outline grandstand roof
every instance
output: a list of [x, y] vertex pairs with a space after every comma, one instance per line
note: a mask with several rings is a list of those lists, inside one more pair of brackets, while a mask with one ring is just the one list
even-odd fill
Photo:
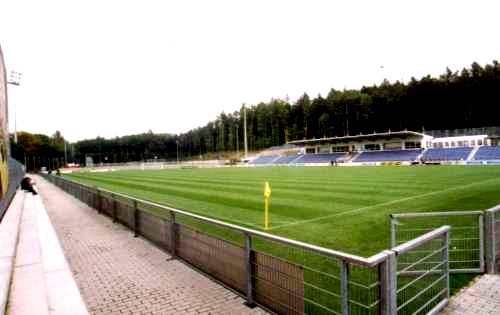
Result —
[[288, 144], [302, 145], [311, 144], [334, 143], [345, 143], [360, 142], [369, 140], [371, 141], [383, 139], [392, 139], [397, 138], [404, 139], [415, 136], [420, 137], [426, 136], [425, 134], [417, 132], [409, 131], [402, 131], [392, 132], [391, 131], [384, 133], [378, 133], [368, 134], [364, 135], [362, 134], [354, 136], [332, 137], [316, 139], [301, 140], [289, 141]]

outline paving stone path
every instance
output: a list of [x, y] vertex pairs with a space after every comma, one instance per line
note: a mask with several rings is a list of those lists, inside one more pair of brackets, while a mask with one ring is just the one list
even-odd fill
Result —
[[244, 305], [244, 300], [233, 292], [216, 283], [160, 250], [140, 237], [134, 238], [132, 232], [119, 224], [113, 224], [109, 218], [102, 215], [43, 179], [37, 176], [37, 186], [48, 214], [50, 218], [89, 313], [96, 314], [269, 314], [258, 307], [251, 309]]
[[470, 286], [461, 290], [461, 291], [451, 298], [449, 304], [441, 314], [442, 315], [500, 315], [500, 275], [495, 275], [487, 274], [476, 278]]

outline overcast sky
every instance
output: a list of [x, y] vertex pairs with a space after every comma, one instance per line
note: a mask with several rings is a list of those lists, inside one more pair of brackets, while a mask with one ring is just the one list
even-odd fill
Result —
[[212, 121], [223, 111], [227, 113], [239, 110], [243, 103], [252, 104], [288, 95], [293, 102], [304, 92], [315, 98], [320, 92], [325, 97], [330, 89], [358, 89], [365, 85], [379, 84], [383, 79], [407, 81], [413, 76], [419, 79], [428, 73], [437, 78], [448, 66], [453, 71], [468, 68], [473, 61], [483, 65], [499, 59], [500, 1], [402, 1], [255, 1], [188, 1], [106, 1], [44, 1], [0, 0], [0, 41], [8, 71], [15, 70], [23, 73], [20, 87], [9, 85], [10, 131], [14, 131], [14, 111], [17, 111], [17, 129], [50, 135], [59, 129], [69, 142], [99, 136], [107, 138], [145, 132], [151, 129], [156, 133], [183, 133]]

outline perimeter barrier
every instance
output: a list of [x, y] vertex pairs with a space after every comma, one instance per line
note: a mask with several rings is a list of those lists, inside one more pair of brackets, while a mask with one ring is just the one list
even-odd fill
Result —
[[500, 263], [499, 265], [500, 257], [500, 204], [495, 207], [485, 211], [486, 229], [488, 252], [487, 256], [488, 260], [487, 267], [488, 273], [495, 273], [499, 271]]
[[366, 258], [321, 247], [238, 226], [129, 196], [80, 184], [57, 176], [42, 175], [48, 180], [93, 208], [130, 228], [136, 237], [140, 235], [166, 250], [175, 258], [181, 259], [245, 296], [247, 305], [252, 306], [255, 302], [279, 314], [433, 314], [447, 305], [448, 289], [448, 270], [447, 249], [449, 227], [442, 227], [399, 246], [392, 250], [387, 250]]
[[433, 230], [444, 225], [451, 225], [451, 233], [449, 245], [450, 273], [481, 273], [485, 271], [485, 259], [484, 250], [485, 246], [484, 233], [484, 215], [483, 211], [453, 211], [448, 212], [432, 212], [410, 213], [390, 214], [391, 230], [391, 246], [393, 247], [411, 240], [418, 236]]

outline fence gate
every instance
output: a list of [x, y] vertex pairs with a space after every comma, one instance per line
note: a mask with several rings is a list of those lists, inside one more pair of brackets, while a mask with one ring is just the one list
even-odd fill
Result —
[[449, 297], [449, 259], [449, 238], [450, 226], [443, 226], [408, 242], [402, 244], [390, 250], [395, 253], [394, 257], [396, 268], [396, 273], [394, 281], [394, 304], [392, 314], [436, 314], [447, 305]]
[[450, 273], [481, 273], [485, 271], [484, 246], [484, 216], [482, 211], [458, 211], [454, 212], [433, 212], [411, 213], [391, 214], [391, 246], [394, 247], [411, 240], [444, 225], [450, 225], [451, 227], [449, 246], [449, 269]]

